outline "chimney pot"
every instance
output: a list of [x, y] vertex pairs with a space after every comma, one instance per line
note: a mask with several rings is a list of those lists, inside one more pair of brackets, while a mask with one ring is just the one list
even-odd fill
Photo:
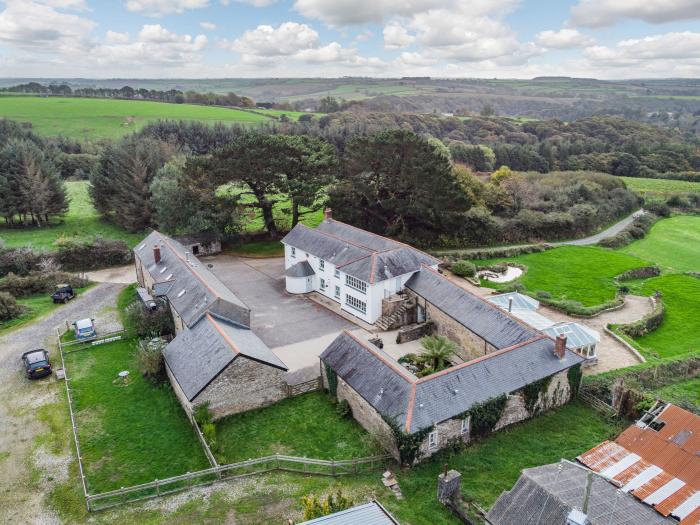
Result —
[[508, 312], [512, 312], [513, 299], [514, 298], [510, 297], [508, 299]]
[[325, 208], [324, 213], [324, 220], [331, 220], [332, 218], [332, 209], [330, 208]]
[[161, 254], [160, 247], [158, 244], [154, 244], [153, 251], [155, 264], [159, 264], [161, 261]]
[[563, 359], [565, 355], [567, 341], [567, 337], [563, 335], [558, 335], [555, 341], [555, 346], [554, 353], [559, 359]]

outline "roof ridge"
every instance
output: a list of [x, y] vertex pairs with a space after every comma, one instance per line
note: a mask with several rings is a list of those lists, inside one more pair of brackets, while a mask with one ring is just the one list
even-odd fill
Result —
[[240, 355], [244, 355], [240, 350], [225, 332], [223, 331], [214, 318], [208, 311], [205, 315], [208, 321], [209, 320], [217, 331], [224, 339], [229, 345], [231, 347], [235, 354]]
[[403, 367], [396, 361], [388, 361], [385, 356], [379, 353], [368, 344], [361, 340], [345, 328], [342, 333], [346, 334], [361, 346], [383, 362], [399, 373], [400, 376], [408, 382], [412, 384], [416, 382], [418, 378], [417, 378], [409, 371]]
[[367, 256], [371, 255], [377, 251], [367, 246], [343, 239], [343, 238], [333, 234], [319, 230], [318, 228], [312, 228], [300, 223], [299, 223], [294, 227], [300, 226], [311, 231], [330, 237], [345, 243], [370, 252]]
[[406, 414], [405, 429], [406, 433], [410, 433], [411, 426], [413, 413], [415, 407], [415, 403], [417, 387], [417, 382], [414, 382], [412, 385], [411, 393], [409, 397]]
[[529, 344], [545, 339], [550, 339], [547, 337], [541, 336], [498, 350], [448, 368], [430, 375], [419, 378], [416, 382], [416, 384], [421, 384], [433, 379], [462, 369], [467, 367], [518, 349]]

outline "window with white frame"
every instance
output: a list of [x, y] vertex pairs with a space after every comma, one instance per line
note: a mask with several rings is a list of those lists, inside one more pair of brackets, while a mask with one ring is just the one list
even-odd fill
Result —
[[340, 271], [337, 269], [335, 269], [334, 273], [334, 277], [336, 278], [340, 278]]
[[366, 295], [367, 283], [350, 275], [346, 275], [346, 285]]
[[291, 257], [296, 257], [296, 251], [295, 247], [292, 246], [291, 249]]
[[320, 271], [324, 271], [325, 269], [325, 261], [323, 259], [319, 259], [319, 269]]
[[469, 434], [471, 421], [470, 422], [471, 416], [467, 416], [467, 417], [461, 420], [460, 433], [460, 434], [464, 435], [465, 434]]
[[321, 278], [320, 280], [320, 284], [321, 290], [325, 290], [326, 288], [326, 283], [325, 279]]
[[364, 314], [366, 313], [366, 302], [360, 300], [350, 295], [346, 295], [346, 304], [352, 308], [359, 311]]
[[436, 430], [431, 432], [430, 432], [428, 436], [428, 447], [431, 449], [437, 448], [438, 444], [438, 431]]
[[339, 299], [341, 294], [341, 290], [340, 286], [335, 285], [335, 298], [337, 298]]

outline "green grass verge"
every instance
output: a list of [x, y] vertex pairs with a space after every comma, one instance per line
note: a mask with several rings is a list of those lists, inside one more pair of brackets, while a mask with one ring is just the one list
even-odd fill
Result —
[[284, 255], [284, 247], [279, 240], [271, 240], [267, 241], [254, 241], [234, 246], [226, 250], [226, 252], [232, 255], [236, 255], [246, 257], [262, 258], [271, 257], [280, 257]]
[[636, 345], [645, 357], [662, 358], [678, 356], [695, 351], [700, 347], [700, 319], [697, 315], [697, 308], [700, 303], [700, 279], [686, 275], [671, 274], [653, 278], [632, 285], [631, 290], [635, 293], [650, 295], [657, 291], [662, 292], [662, 299], [666, 308], [664, 320], [658, 329], [642, 337], [633, 339]]
[[6, 247], [31, 246], [44, 249], [54, 249], [54, 242], [61, 237], [74, 237], [80, 239], [85, 239], [95, 235], [110, 239], [122, 239], [132, 248], [146, 235], [142, 233], [130, 233], [115, 225], [102, 221], [100, 216], [94, 208], [89, 198], [87, 181], [68, 181], [66, 186], [70, 202], [70, 208], [61, 223], [39, 228], [34, 227], [20, 228], [0, 228], [0, 237], [4, 242]]
[[204, 122], [212, 124], [216, 123], [253, 125], [273, 121], [263, 114], [226, 108], [132, 100], [101, 99], [23, 96], [0, 97], [0, 116], [23, 122], [30, 122], [34, 131], [45, 136], [54, 136], [61, 135], [76, 139], [116, 139], [128, 133], [139, 130], [148, 123], [161, 119], [187, 120]]
[[[614, 278], [627, 270], [648, 265], [646, 261], [633, 256], [597, 247], [563, 246], [546, 251], [509, 258], [498, 258], [490, 260], [476, 261], [480, 266], [503, 261], [516, 262], [527, 267], [526, 272], [517, 280], [530, 292], [546, 291], [551, 294], [552, 299], [561, 300], [565, 299], [578, 301], [585, 306], [595, 306], [615, 298], [617, 287]], [[483, 281], [484, 285], [498, 289], [502, 289], [512, 285], [512, 283], [498, 284]]]
[[[20, 317], [8, 321], [0, 322], [0, 335], [25, 326], [51, 313], [62, 306], [62, 303], [55, 304], [49, 294], [40, 294], [30, 297], [17, 299], [18, 303], [24, 305], [26, 309]], [[76, 295], [83, 293], [93, 285], [88, 285], [87, 287], [74, 289]]]
[[629, 189], [647, 197], [667, 197], [674, 194], [683, 193], [700, 193], [700, 182], [696, 182], [680, 180], [625, 177], [621, 177]]
[[700, 216], [676, 216], [656, 222], [646, 236], [619, 250], [621, 252], [648, 260], [670, 269], [680, 272], [691, 271], [700, 272]]
[[353, 418], [339, 416], [328, 395], [319, 391], [284, 400], [269, 407], [227, 417], [217, 422], [217, 441], [220, 448], [216, 459], [221, 463], [232, 463], [252, 458], [270, 455], [275, 453], [320, 459], [349, 459], [373, 455], [382, 452], [370, 435], [366, 433]]
[[696, 378], [671, 384], [655, 390], [653, 392], [654, 395], [668, 402], [682, 405], [691, 404], [700, 409], [700, 376]]
[[[135, 340], [126, 340], [66, 354], [66, 367], [71, 381], [82, 452], [89, 491], [96, 493], [164, 478], [209, 467], [196, 435], [169, 384], [154, 386], [139, 373], [135, 357]], [[130, 370], [130, 383], [125, 387], [116, 375], [123, 370]]]

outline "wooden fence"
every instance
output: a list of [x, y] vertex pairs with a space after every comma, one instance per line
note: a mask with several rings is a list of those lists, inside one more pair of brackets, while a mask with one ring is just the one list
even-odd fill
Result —
[[602, 400], [581, 388], [578, 393], [578, 398], [586, 404], [605, 415], [611, 417], [617, 417], [618, 414], [614, 407], [608, 404]]
[[392, 460], [392, 456], [388, 454], [341, 461], [294, 457], [277, 454], [273, 455], [215, 467], [151, 482], [93, 495], [85, 494], [88, 510], [93, 511], [102, 510], [126, 503], [155, 498], [183, 491], [198, 486], [205, 486], [216, 482], [236, 479], [276, 471], [292, 472], [333, 477], [372, 471], [378, 468], [384, 468], [387, 461]]
[[305, 393], [323, 389], [322, 388], [322, 379], [320, 376], [311, 380], [293, 385], [287, 385], [287, 397], [292, 397], [300, 395]]

